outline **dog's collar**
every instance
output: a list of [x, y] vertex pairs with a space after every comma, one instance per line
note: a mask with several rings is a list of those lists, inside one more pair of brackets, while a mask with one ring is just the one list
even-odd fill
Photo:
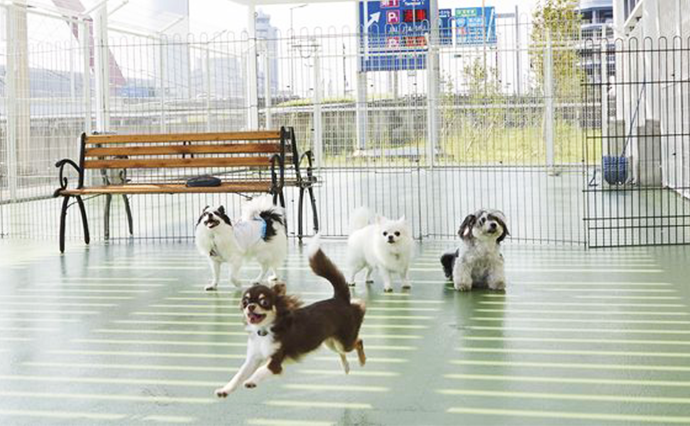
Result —
[[258, 331], [257, 329], [257, 334], [262, 337], [264, 337], [268, 335], [269, 333], [267, 330], [263, 329], [259, 329]]

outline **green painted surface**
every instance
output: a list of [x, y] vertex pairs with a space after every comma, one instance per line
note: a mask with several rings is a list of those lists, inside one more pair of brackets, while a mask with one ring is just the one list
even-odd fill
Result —
[[[246, 340], [237, 306], [239, 292], [225, 282], [216, 294], [201, 290], [211, 273], [190, 243], [172, 244], [140, 243], [85, 248], [75, 243], [64, 256], [57, 255], [56, 242], [0, 241], [0, 424], [138, 424], [323, 425], [626, 424], [690, 424], [690, 367], [689, 250], [681, 247], [585, 251], [578, 248], [508, 246], [505, 251], [509, 285], [506, 294], [485, 292], [457, 293], [443, 279], [437, 257], [453, 243], [427, 242], [419, 246], [412, 272], [413, 290], [384, 295], [379, 279], [370, 288], [358, 283], [354, 296], [366, 300], [368, 309], [362, 333], [369, 362], [361, 369], [351, 356], [353, 371], [348, 377], [342, 373], [337, 356], [324, 349], [287, 368], [284, 377], [271, 380], [253, 390], [241, 390], [222, 401], [213, 396], [214, 388], [225, 383], [243, 361]], [[310, 301], [330, 295], [330, 285], [312, 276], [299, 246], [292, 246], [285, 272], [289, 290]], [[345, 262], [344, 241], [325, 242], [325, 249], [340, 266]], [[247, 278], [258, 272], [254, 264], [244, 269]]]

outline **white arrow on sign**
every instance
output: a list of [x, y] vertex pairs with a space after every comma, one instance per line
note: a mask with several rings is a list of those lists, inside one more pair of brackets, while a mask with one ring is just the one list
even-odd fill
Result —
[[372, 14], [371, 13], [370, 18], [367, 23], [367, 28], [371, 26], [372, 24], [377, 23], [378, 23], [379, 20], [381, 15], [381, 12], [376, 12]]

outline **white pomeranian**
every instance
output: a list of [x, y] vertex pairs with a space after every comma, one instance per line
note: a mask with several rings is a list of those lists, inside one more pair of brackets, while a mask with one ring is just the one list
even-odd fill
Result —
[[371, 275], [375, 268], [383, 280], [384, 292], [392, 292], [392, 275], [396, 274], [401, 277], [403, 289], [410, 289], [408, 272], [413, 250], [411, 231], [404, 216], [397, 220], [391, 220], [378, 215], [372, 221], [372, 213], [365, 207], [361, 207], [354, 211], [351, 220], [351, 231], [348, 241], [348, 262], [350, 274], [348, 278], [350, 285], [354, 285], [357, 273], [366, 268], [366, 283], [372, 283]]
[[256, 259], [261, 266], [261, 271], [254, 281], [260, 283], [278, 279], [277, 268], [284, 262], [287, 252], [287, 239], [285, 227], [285, 218], [283, 209], [273, 204], [271, 196], [263, 196], [252, 200], [244, 206], [241, 219], [233, 223], [227, 215], [223, 206], [215, 208], [206, 207], [196, 223], [195, 242], [200, 253], [207, 257], [212, 270], [213, 276], [211, 283], [204, 288], [208, 291], [216, 289], [219, 283], [221, 263], [227, 263], [230, 267], [230, 281], [236, 286], [241, 286], [243, 282], [239, 279], [240, 269], [245, 260]]

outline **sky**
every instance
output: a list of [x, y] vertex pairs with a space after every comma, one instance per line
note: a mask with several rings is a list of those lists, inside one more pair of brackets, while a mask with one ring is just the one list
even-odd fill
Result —
[[[338, 29], [345, 27], [353, 28], [356, 24], [355, 5], [353, 1], [334, 3], [308, 4], [303, 7], [295, 8], [305, 2], [296, 2], [291, 5], [280, 5], [258, 6], [258, 8], [271, 16], [271, 24], [284, 31], [290, 28], [290, 11], [292, 7], [292, 27], [298, 31], [302, 28], [312, 29], [318, 27], [325, 29], [331, 27]], [[230, 28], [238, 33], [245, 29], [247, 17], [246, 7], [228, 0], [190, 0], [191, 31], [195, 33], [204, 32], [211, 34]], [[486, 6], [495, 6], [498, 13], [513, 13], [517, 4], [520, 14], [530, 14], [538, 0], [485, 0]], [[481, 6], [481, 0], [439, 0], [439, 8], [451, 8]]]

